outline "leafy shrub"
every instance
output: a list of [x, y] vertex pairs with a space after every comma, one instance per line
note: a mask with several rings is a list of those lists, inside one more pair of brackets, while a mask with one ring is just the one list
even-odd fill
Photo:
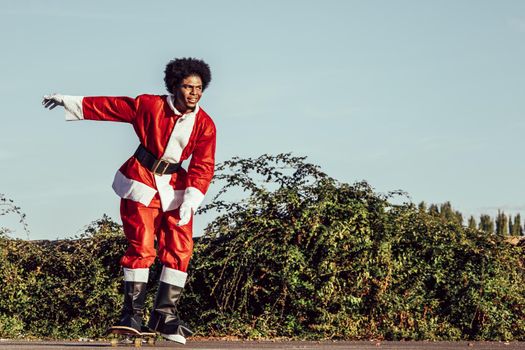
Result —
[[[121, 280], [118, 264], [118, 256], [123, 253], [125, 242], [118, 226], [105, 217], [91, 226], [83, 237], [70, 240], [36, 242], [7, 239], [1, 241], [0, 252], [2, 256], [0, 263], [0, 272], [6, 282], [4, 287], [0, 291], [0, 315], [17, 318], [24, 321], [24, 331], [21, 335], [58, 338], [62, 337], [93, 336], [100, 335], [120, 310], [121, 297], [119, 291]], [[0, 336], [13, 336], [13, 332], [4, 331]]]
[[[285, 154], [252, 159], [234, 159], [219, 165], [215, 181], [223, 186], [216, 199], [202, 211], [215, 211], [219, 214], [206, 229], [206, 234], [196, 241], [187, 289], [180, 303], [181, 313], [201, 335], [234, 336], [249, 338], [289, 337], [304, 339], [524, 339], [525, 276], [523, 262], [523, 247], [508, 244], [503, 237], [463, 227], [459, 221], [435, 215], [409, 203], [394, 205], [391, 198], [403, 193], [376, 194], [365, 181], [352, 185], [339, 183], [303, 159]], [[47, 337], [60, 338], [97, 337], [118, 318], [121, 306], [121, 275], [119, 261], [126, 245], [120, 226], [105, 217], [92, 225], [83, 236], [72, 240], [37, 242], [0, 238], [0, 337]], [[151, 307], [160, 265], [155, 265], [150, 276], [147, 306]], [[229, 192], [237, 198], [241, 190], [247, 193], [244, 200], [226, 201]]]
[[[193, 322], [200, 325], [201, 334], [234, 335], [245, 337], [275, 337], [362, 339], [371, 338], [404, 339], [524, 339], [524, 287], [523, 248], [508, 245], [503, 238], [464, 228], [456, 220], [450, 221], [419, 210], [412, 204], [392, 205], [388, 200], [403, 193], [376, 194], [365, 181], [351, 185], [338, 183], [302, 158], [280, 155], [275, 157], [265, 156], [255, 159], [233, 159], [220, 166], [217, 180], [227, 183], [217, 199], [204, 210], [216, 210], [221, 214], [208, 226], [206, 235], [197, 246], [192, 271], [191, 292], [186, 294], [188, 309], [203, 311], [189, 314], [204, 317], [204, 323], [195, 316]], [[245, 201], [225, 202], [220, 197], [236, 186], [249, 193]]]

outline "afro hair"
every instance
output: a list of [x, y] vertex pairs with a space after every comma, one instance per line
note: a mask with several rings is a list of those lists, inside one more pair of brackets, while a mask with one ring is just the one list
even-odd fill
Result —
[[181, 84], [182, 80], [190, 76], [195, 75], [201, 78], [203, 85], [203, 90], [205, 90], [211, 81], [211, 72], [208, 64], [202, 60], [194, 58], [178, 58], [170, 61], [166, 66], [164, 79], [166, 88], [170, 93], [174, 93], [173, 89]]

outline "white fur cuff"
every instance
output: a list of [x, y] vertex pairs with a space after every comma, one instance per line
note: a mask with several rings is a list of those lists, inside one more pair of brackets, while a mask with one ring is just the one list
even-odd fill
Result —
[[184, 287], [187, 277], [187, 273], [174, 269], [163, 266], [163, 269], [161, 273], [160, 280], [162, 282], [172, 285], [180, 287]]
[[141, 268], [135, 269], [123, 268], [124, 272], [124, 281], [129, 282], [142, 282], [146, 283], [148, 282], [149, 270], [148, 268]]
[[66, 116], [66, 121], [83, 120], [84, 118], [83, 114], [82, 107], [83, 96], [73, 96], [63, 95], [62, 97], [64, 105]]
[[184, 194], [184, 198], [183, 203], [188, 203], [193, 210], [194, 214], [200, 205], [204, 199], [204, 195], [201, 191], [194, 187], [187, 187]]

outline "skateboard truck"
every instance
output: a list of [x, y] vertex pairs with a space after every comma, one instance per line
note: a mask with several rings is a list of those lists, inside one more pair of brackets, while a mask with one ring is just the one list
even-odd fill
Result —
[[[124, 344], [129, 344], [133, 343], [135, 348], [141, 347], [144, 339], [148, 345], [155, 345], [156, 333], [151, 332], [147, 331], [140, 332], [132, 327], [120, 326], [112, 326], [106, 331], [106, 335], [114, 336], [110, 338], [110, 343], [113, 348], [119, 345], [119, 343]], [[120, 339], [119, 337], [124, 337], [124, 339]]]

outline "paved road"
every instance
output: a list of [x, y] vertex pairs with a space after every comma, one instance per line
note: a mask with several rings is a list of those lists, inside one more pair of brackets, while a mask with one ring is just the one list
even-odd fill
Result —
[[[502, 342], [380, 342], [372, 341], [350, 342], [302, 342], [282, 341], [268, 342], [246, 341], [189, 341], [187, 345], [181, 345], [170, 342], [160, 341], [155, 346], [143, 345], [144, 350], [153, 350], [171, 348], [176, 349], [221, 350], [226, 349], [231, 350], [250, 349], [273, 350], [392, 350], [456, 350], [460, 349], [473, 350], [505, 349], [506, 350], [525, 349], [525, 342], [512, 342], [508, 343]], [[42, 341], [20, 341], [0, 340], [0, 350], [98, 350], [106, 348], [111, 348], [109, 342], [64, 342]], [[133, 349], [133, 345], [119, 345], [119, 348], [126, 348]]]

